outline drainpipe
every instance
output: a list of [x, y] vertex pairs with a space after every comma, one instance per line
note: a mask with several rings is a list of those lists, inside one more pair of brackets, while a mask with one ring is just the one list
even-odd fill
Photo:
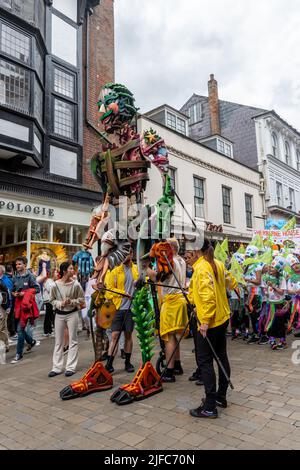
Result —
[[89, 101], [88, 97], [89, 89], [89, 84], [90, 62], [90, 17], [94, 11], [90, 7], [87, 11], [86, 28], [86, 50], [85, 83], [85, 120], [88, 127], [94, 130], [101, 139], [105, 139], [110, 145], [111, 143], [97, 128], [89, 119]]

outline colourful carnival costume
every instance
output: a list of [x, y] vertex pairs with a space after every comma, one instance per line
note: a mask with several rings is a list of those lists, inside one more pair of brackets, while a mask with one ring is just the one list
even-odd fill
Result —
[[250, 318], [252, 327], [252, 335], [250, 339], [249, 338], [249, 343], [256, 342], [259, 340], [258, 335], [258, 321], [262, 306], [262, 298], [260, 284], [261, 275], [263, 267], [263, 264], [254, 260], [258, 254], [258, 249], [256, 246], [248, 245], [246, 252], [246, 258], [250, 258], [253, 259], [253, 263], [248, 265], [245, 270], [244, 277], [247, 284], [248, 294], [248, 298], [246, 304], [248, 308]]
[[[292, 307], [291, 314], [288, 326], [288, 331], [291, 331], [293, 327], [297, 330], [300, 330], [300, 262], [296, 256], [292, 255], [287, 256], [287, 261], [292, 269], [292, 273], [288, 280], [287, 286], [288, 294], [292, 296]], [[295, 336], [299, 336], [299, 332]]]
[[[283, 272], [286, 262], [285, 258], [278, 256], [274, 258], [269, 271], [269, 275], [265, 277], [267, 292], [266, 291], [267, 300], [268, 316], [266, 328], [270, 341], [270, 345], [273, 350], [278, 349], [284, 349], [287, 347], [286, 340], [286, 319], [287, 315], [286, 302], [285, 298], [287, 285]], [[280, 339], [278, 344], [275, 339]]]
[[[173, 276], [167, 278], [165, 282], [168, 286], [174, 285], [174, 289], [171, 287], [164, 287], [162, 294], [163, 295], [160, 316], [160, 336], [164, 341], [168, 341], [168, 335], [171, 333], [179, 333], [184, 330], [188, 322], [187, 305], [184, 296], [175, 288], [179, 286]], [[176, 257], [174, 257], [174, 271], [179, 280], [181, 285], [185, 286], [185, 266], [180, 265], [180, 260]]]

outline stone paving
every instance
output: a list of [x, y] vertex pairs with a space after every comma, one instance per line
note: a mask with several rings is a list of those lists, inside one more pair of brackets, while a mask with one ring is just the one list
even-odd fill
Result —
[[[63, 375], [51, 379], [46, 376], [50, 368], [54, 339], [46, 339], [19, 363], [13, 366], [9, 363], [15, 352], [13, 347], [7, 357], [7, 364], [0, 366], [0, 449], [147, 449], [174, 449], [178, 450], [203, 449], [300, 449], [300, 366], [293, 365], [291, 359], [293, 351], [291, 344], [294, 338], [289, 337], [290, 348], [283, 351], [271, 351], [268, 346], [248, 345], [228, 339], [233, 382], [236, 390], [228, 392], [229, 409], [219, 411], [219, 419], [210, 421], [193, 419], [189, 415], [188, 409], [199, 406], [204, 390], [187, 380], [194, 367], [193, 343], [191, 339], [182, 341], [182, 358], [185, 374], [177, 379], [176, 384], [165, 384], [163, 392], [146, 400], [120, 407], [109, 401], [111, 391], [94, 394], [84, 398], [64, 402], [59, 399], [58, 392], [71, 381]], [[73, 378], [80, 378], [93, 360], [92, 345], [80, 333], [80, 358], [78, 372]], [[115, 387], [128, 383], [133, 375], [128, 375], [123, 369], [123, 361], [118, 357], [115, 366], [116, 371], [114, 375]], [[138, 346], [132, 360], [137, 367], [139, 361]]]

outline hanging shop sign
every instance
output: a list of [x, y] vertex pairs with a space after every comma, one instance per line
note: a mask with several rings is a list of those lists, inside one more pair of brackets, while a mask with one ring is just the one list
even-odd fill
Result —
[[206, 231], [211, 232], [223, 233], [223, 226], [221, 225], [214, 225], [213, 223], [209, 222], [205, 222], [206, 224]]

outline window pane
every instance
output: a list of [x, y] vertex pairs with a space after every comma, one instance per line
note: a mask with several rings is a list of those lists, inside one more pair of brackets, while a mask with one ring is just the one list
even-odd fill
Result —
[[54, 242], [65, 243], [70, 243], [70, 227], [69, 225], [59, 224], [54, 224], [53, 227], [53, 240]]
[[34, 111], [35, 115], [41, 124], [42, 122], [43, 124], [43, 93], [42, 89], [37, 80], [36, 78], [35, 81], [34, 100]]
[[172, 189], [176, 190], [176, 170], [171, 168], [169, 170], [169, 174], [171, 182], [171, 185]]
[[172, 114], [167, 112], [167, 126], [175, 130], [176, 130], [176, 116]]
[[73, 99], [74, 99], [74, 76], [61, 70], [62, 69], [55, 68], [54, 71], [54, 91], [61, 94]]
[[83, 241], [84, 242], [86, 234], [86, 229], [82, 227], [77, 227], [73, 226], [73, 243], [76, 244], [82, 245]]
[[77, 154], [55, 146], [50, 146], [50, 173], [74, 179], [78, 178], [77, 177]]
[[225, 154], [225, 146], [224, 142], [218, 139], [218, 151], [221, 153]]
[[1, 34], [1, 51], [27, 64], [30, 64], [30, 37], [2, 23]]
[[31, 234], [31, 240], [36, 241], [49, 241], [50, 235], [50, 225], [47, 223], [40, 222], [36, 221], [32, 221]]
[[185, 125], [185, 121], [183, 119], [179, 118], [177, 118], [177, 130], [182, 133], [185, 134], [186, 132]]
[[55, 15], [53, 13], [52, 18], [52, 53], [58, 57], [71, 64], [75, 66], [77, 65], [77, 29], [67, 23]]
[[231, 222], [231, 190], [228, 188], [223, 187], [222, 189], [223, 199], [223, 215], [224, 223], [228, 223], [229, 225]]
[[14, 242], [14, 225], [7, 225], [6, 228], [6, 238], [5, 243], [6, 245], [15, 243]]
[[194, 199], [195, 213], [195, 217], [205, 218], [204, 217], [204, 183], [202, 179], [195, 177], [194, 178]]
[[54, 132], [59, 135], [72, 139], [74, 138], [74, 105], [70, 104], [57, 99], [54, 99]]
[[18, 242], [28, 241], [27, 240], [27, 221], [26, 221], [19, 223], [17, 229], [18, 227]]
[[35, 45], [35, 68], [38, 74], [41, 81], [43, 82], [43, 71], [44, 69], [43, 64], [43, 60], [40, 52], [37, 45]]
[[75, 22], [77, 22], [77, 0], [53, 0], [53, 7], [71, 19]]
[[10, 106], [25, 112], [29, 113], [29, 97], [30, 73], [26, 70], [19, 66], [11, 64], [4, 60], [0, 60], [0, 103]]

